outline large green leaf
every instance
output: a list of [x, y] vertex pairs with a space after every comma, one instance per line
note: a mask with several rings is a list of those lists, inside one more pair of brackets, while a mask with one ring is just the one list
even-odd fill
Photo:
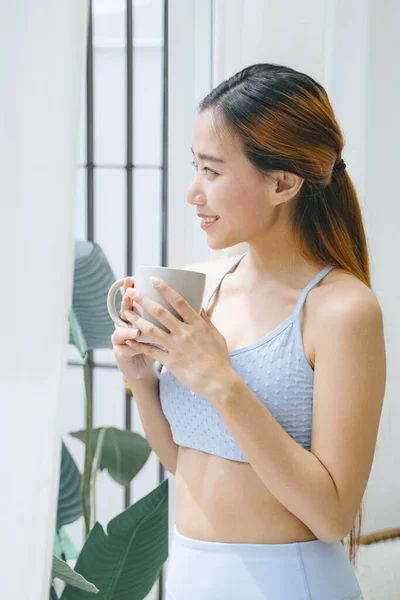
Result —
[[58, 505], [57, 509], [56, 530], [59, 530], [63, 525], [71, 523], [81, 517], [82, 513], [79, 492], [81, 475], [75, 462], [64, 443], [62, 443], [61, 463], [59, 483]]
[[59, 558], [65, 561], [75, 559], [78, 555], [77, 551], [64, 528], [63, 527], [56, 532], [54, 538], [53, 554]]
[[73, 570], [68, 564], [57, 557], [53, 556], [52, 578], [56, 578], [60, 579], [66, 583], [69, 587], [73, 586], [77, 589], [92, 593], [97, 594], [99, 591], [95, 585], [91, 583], [79, 573]]
[[[139, 434], [128, 430], [121, 430], [114, 427], [108, 427], [106, 431], [100, 465], [100, 470], [107, 469], [111, 477], [120, 484], [124, 486], [128, 486], [132, 480], [145, 464], [151, 452], [151, 448], [147, 440]], [[90, 456], [93, 458], [97, 443], [98, 436], [101, 428], [91, 429], [90, 442]], [[84, 443], [85, 439], [85, 430], [75, 431], [69, 434], [78, 439]]]
[[[75, 567], [76, 571], [80, 573], [87, 579], [94, 582], [99, 589], [98, 600], [142, 600], [149, 593], [158, 577], [162, 567], [168, 556], [168, 478], [147, 495], [109, 522], [106, 534], [100, 524], [96, 523], [86, 540]], [[62, 595], [62, 600], [87, 600], [87, 595], [79, 590], [67, 585]]]
[[[98, 348], [112, 348], [111, 337], [114, 331], [114, 326], [107, 309], [107, 297], [109, 289], [116, 279], [106, 258], [101, 248], [98, 244], [87, 241], [75, 240], [75, 254], [72, 307], [70, 315], [70, 338], [69, 343], [75, 345], [85, 361], [87, 356], [87, 350]], [[122, 295], [118, 293], [116, 299], [116, 310], [120, 310]]]

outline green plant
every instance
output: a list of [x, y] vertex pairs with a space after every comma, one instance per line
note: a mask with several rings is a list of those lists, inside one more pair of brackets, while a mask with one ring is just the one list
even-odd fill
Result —
[[[151, 449], [146, 439], [134, 432], [110, 427], [91, 429], [91, 403], [88, 350], [99, 348], [112, 348], [111, 336], [115, 328], [107, 312], [106, 300], [108, 291], [115, 278], [99, 245], [90, 242], [76, 241], [75, 250], [74, 283], [72, 306], [70, 314], [70, 341], [79, 351], [83, 361], [86, 403], [86, 429], [69, 434], [85, 443], [84, 469], [82, 475], [64, 443], [62, 449], [52, 577], [61, 579], [67, 583], [61, 595], [61, 600], [83, 600], [89, 598], [88, 593], [94, 593], [99, 600], [141, 600], [148, 594], [155, 582], [168, 555], [168, 482], [166, 479], [147, 495], [110, 521], [106, 533], [96, 519], [95, 491], [97, 470], [107, 469], [110, 476], [122, 486], [127, 486], [143, 467], [151, 453]], [[84, 515], [86, 539], [77, 559], [74, 571], [65, 561], [75, 557], [76, 552], [63, 527]], [[52, 584], [49, 597], [53, 600], [59, 598]]]

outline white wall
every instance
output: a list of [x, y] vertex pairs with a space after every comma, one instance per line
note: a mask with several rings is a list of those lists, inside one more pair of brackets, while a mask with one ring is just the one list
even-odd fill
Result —
[[2, 596], [10, 600], [44, 600], [49, 594], [60, 458], [60, 409], [65, 370], [73, 276], [73, 204], [78, 147], [77, 143], [79, 104], [84, 78], [87, 8], [88, 3], [81, 0], [53, 3], [42, 0], [16, 0], [0, 3], [0, 35], [2, 46], [0, 57], [0, 163], [2, 170], [0, 180], [1, 214], [0, 220], [1, 292], [0, 396], [2, 404], [2, 432], [0, 438], [2, 488], [0, 513], [1, 539], [0, 574]]
[[[400, 118], [399, 114], [400, 98], [400, 71], [397, 67], [397, 58], [400, 54], [400, 4], [394, 0], [376, 1], [369, 0], [368, 73], [363, 100], [366, 106], [364, 137], [365, 137], [364, 163], [365, 179], [365, 213], [372, 257], [372, 281], [384, 313], [387, 351], [387, 389], [380, 429], [375, 460], [366, 498], [366, 531], [400, 525], [400, 485], [398, 457], [400, 450], [398, 427], [400, 420], [400, 407], [398, 389], [400, 385], [400, 318], [399, 314], [400, 296], [400, 286], [398, 277], [400, 206], [396, 189], [396, 176], [399, 170], [400, 158]], [[355, 106], [353, 118], [357, 110]]]

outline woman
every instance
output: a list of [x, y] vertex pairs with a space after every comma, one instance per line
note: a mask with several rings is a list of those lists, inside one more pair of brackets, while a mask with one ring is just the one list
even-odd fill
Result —
[[[224, 81], [202, 101], [194, 129], [193, 148], [195, 174], [186, 199], [203, 219], [209, 247], [216, 250], [247, 242], [249, 250], [241, 256], [186, 267], [206, 273], [206, 298], [200, 316], [165, 282], [152, 282], [184, 320], [180, 321], [156, 303], [135, 293], [132, 279], [126, 279], [121, 316], [154, 339], [163, 348], [137, 342], [127, 328], [116, 328], [113, 338], [115, 356], [137, 402], [148, 441], [166, 468], [175, 474], [177, 519], [169, 560], [166, 588], [168, 600], [359, 600], [363, 597], [353, 569], [360, 524], [361, 504], [372, 465], [385, 388], [385, 347], [381, 307], [371, 289], [366, 240], [357, 196], [342, 157], [343, 138], [325, 90], [313, 78], [287, 67], [271, 64], [255, 64]], [[168, 334], [131, 311], [133, 299], [168, 328]], [[350, 555], [346, 553], [342, 542], [350, 532]], [[159, 377], [155, 360], [164, 365]]]

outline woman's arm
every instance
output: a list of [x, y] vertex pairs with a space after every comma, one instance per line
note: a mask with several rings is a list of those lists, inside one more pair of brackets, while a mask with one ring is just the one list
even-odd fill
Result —
[[367, 286], [350, 290], [344, 300], [342, 291], [330, 295], [319, 308], [315, 323], [315, 362], [311, 453], [299, 445], [285, 430], [233, 370], [209, 400], [214, 405], [236, 441], [263, 483], [285, 507], [307, 525], [317, 538], [327, 542], [343, 539], [351, 529], [367, 484], [373, 460], [384, 395], [386, 376], [386, 362], [382, 312], [374, 293]]
[[175, 475], [179, 447], [173, 440], [170, 426], [163, 413], [160, 401], [159, 392], [159, 376], [154, 369], [154, 375], [137, 380], [127, 381], [137, 406], [147, 441], [166, 470]]

